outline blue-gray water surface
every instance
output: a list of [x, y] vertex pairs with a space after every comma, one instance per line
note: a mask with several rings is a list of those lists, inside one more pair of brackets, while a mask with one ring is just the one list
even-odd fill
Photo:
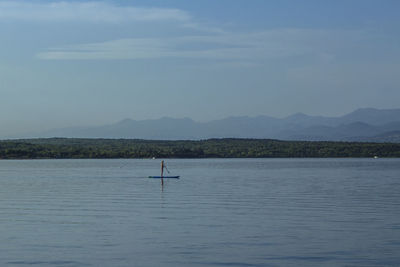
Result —
[[181, 179], [166, 180], [162, 188], [159, 179], [150, 179], [146, 176], [159, 174], [160, 160], [139, 160], [118, 159], [114, 160], [50, 160], [0, 161], [0, 266], [231, 266], [400, 266], [400, 159], [207, 159], [195, 160], [171, 159], [166, 161], [172, 175], [180, 175]]

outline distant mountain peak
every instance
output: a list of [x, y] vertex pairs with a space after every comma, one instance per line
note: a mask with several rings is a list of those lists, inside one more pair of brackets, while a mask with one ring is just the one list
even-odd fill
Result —
[[287, 116], [286, 119], [296, 119], [300, 118], [311, 117], [307, 115], [306, 114], [301, 112], [297, 112], [297, 113]]
[[361, 108], [339, 118], [344, 123], [349, 123], [358, 121], [373, 125], [381, 125], [393, 122], [400, 121], [400, 109], [385, 109], [365, 108]]
[[134, 122], [134, 120], [127, 118], [126, 118], [118, 122], [116, 123], [118, 124], [129, 124]]
[[364, 107], [366, 108], [359, 108], [352, 112], [355, 113], [353, 112], [368, 111], [379, 111], [379, 109], [368, 107]]
[[399, 112], [400, 110], [400, 109], [380, 109], [368, 107], [364, 107], [366, 108], [359, 108], [343, 116], [348, 116], [354, 114], [368, 114], [375, 113], [379, 114], [380, 113], [384, 113]]
[[[57, 129], [36, 134], [20, 136], [23, 138], [34, 137], [72, 137], [95, 138], [129, 138], [133, 139], [182, 140], [190, 140], [214, 138], [261, 138], [291, 140], [351, 141], [364, 140], [377, 136], [374, 140], [379, 140], [381, 134], [391, 132], [400, 131], [400, 109], [384, 110], [372, 108], [362, 108], [340, 117], [310, 116], [300, 112], [283, 118], [277, 118], [266, 116], [233, 116], [223, 119], [206, 122], [197, 122], [187, 117], [183, 118], [162, 117], [157, 119], [137, 120], [127, 118], [113, 124], [93, 127], [76, 127]], [[398, 140], [395, 134], [381, 140]]]

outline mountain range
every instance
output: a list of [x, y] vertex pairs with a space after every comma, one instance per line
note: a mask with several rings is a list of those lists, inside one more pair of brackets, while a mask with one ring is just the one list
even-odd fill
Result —
[[174, 140], [193, 140], [215, 138], [265, 138], [285, 140], [328, 141], [353, 141], [376, 142], [400, 142], [400, 109], [383, 109], [363, 108], [339, 117], [310, 116], [302, 113], [298, 113], [284, 118], [276, 118], [267, 116], [247, 117], [229, 117], [224, 119], [207, 122], [196, 122], [188, 118], [179, 119], [166, 117], [152, 120], [139, 120], [125, 119], [116, 123], [108, 125], [91, 127], [76, 127], [51, 130], [23, 137], [58, 137], [81, 138], [118, 138], [141, 139]]

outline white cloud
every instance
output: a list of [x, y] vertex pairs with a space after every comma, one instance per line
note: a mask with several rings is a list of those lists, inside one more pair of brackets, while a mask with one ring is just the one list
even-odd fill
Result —
[[143, 8], [128, 6], [120, 6], [111, 4], [107, 2], [70, 2], [64, 1], [60, 2], [38, 3], [23, 1], [0, 1], [0, 19], [28, 20], [43, 21], [80, 21], [103, 22], [141, 21], [170, 20], [188, 21], [190, 18], [189, 14], [184, 11], [178, 9], [162, 8]]
[[[140, 21], [144, 22], [153, 21], [161, 21], [164, 30], [155, 33], [161, 36], [169, 30], [177, 35], [180, 31], [181, 37], [123, 38], [94, 43], [86, 43], [48, 48], [36, 55], [39, 59], [52, 60], [93, 60], [171, 58], [190, 58], [240, 61], [250, 65], [261, 60], [301, 56], [313, 57], [328, 62], [336, 59], [336, 53], [342, 49], [348, 49], [349, 44], [362, 39], [363, 33], [359, 31], [349, 31], [288, 28], [267, 30], [258, 32], [236, 33], [228, 32], [222, 28], [197, 22], [186, 12], [180, 9], [160, 8], [141, 8], [130, 6], [122, 6], [106, 2], [91, 1], [87, 2], [64, 1], [52, 2], [0, 1], [0, 20], [15, 20], [57, 22], [63, 21], [72, 22], [102, 22], [111, 23]], [[179, 21], [178, 25], [165, 24], [165, 20]], [[169, 26], [179, 28], [165, 30]], [[153, 31], [150, 36], [155, 36]], [[181, 31], [183, 27], [186, 31]]]
[[228, 60], [239, 60], [249, 62], [268, 59], [301, 56], [313, 57], [318, 60], [334, 60], [336, 51], [346, 47], [350, 43], [355, 42], [361, 38], [360, 32], [331, 31], [300, 29], [279, 29], [252, 33], [225, 33], [206, 35], [193, 35], [177, 37], [155, 38], [128, 38], [96, 43], [79, 44], [67, 46], [52, 48], [37, 55], [40, 59], [54, 60], [135, 59], [165, 58], [169, 57], [182, 58], [194, 58]]
[[227, 32], [221, 28], [213, 26], [198, 24], [200, 23], [191, 22], [190, 22], [183, 24], [181, 27], [191, 29], [202, 32], [222, 34]]

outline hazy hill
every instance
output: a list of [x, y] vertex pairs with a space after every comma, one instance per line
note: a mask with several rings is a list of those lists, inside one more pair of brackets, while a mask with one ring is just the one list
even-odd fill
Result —
[[299, 113], [283, 118], [275, 118], [266, 116], [248, 117], [230, 117], [203, 123], [194, 121], [188, 118], [178, 119], [166, 117], [154, 120], [139, 120], [126, 119], [113, 124], [93, 127], [77, 127], [51, 130], [33, 135], [27, 135], [22, 137], [58, 137], [81, 138], [129, 138], [171, 140], [180, 140], [218, 138], [269, 138], [285, 140], [346, 141], [399, 142], [398, 133], [400, 129], [400, 109], [393, 109], [381, 110], [369, 108], [363, 108], [340, 117], [309, 116], [305, 114]]

